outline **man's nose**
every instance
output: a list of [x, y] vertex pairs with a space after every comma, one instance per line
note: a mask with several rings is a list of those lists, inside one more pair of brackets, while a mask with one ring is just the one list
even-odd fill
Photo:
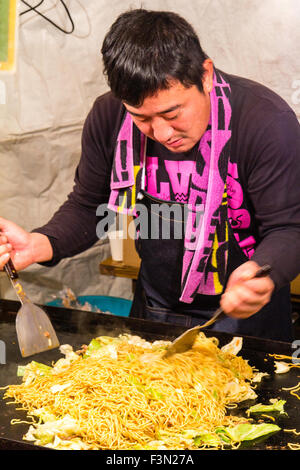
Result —
[[154, 139], [159, 142], [163, 144], [167, 142], [172, 137], [173, 133], [173, 129], [169, 122], [165, 121], [163, 118], [159, 118], [152, 121], [152, 130]]

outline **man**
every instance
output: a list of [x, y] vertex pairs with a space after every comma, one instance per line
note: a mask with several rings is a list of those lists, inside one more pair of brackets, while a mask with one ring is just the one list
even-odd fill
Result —
[[[168, 220], [173, 236], [164, 238], [160, 227], [158, 237], [145, 237], [141, 226], [137, 245], [142, 261], [138, 285], [131, 315], [189, 326], [205, 323], [220, 304], [227, 316], [211, 328], [218, 330], [288, 341], [293, 338], [288, 284], [300, 271], [300, 166], [298, 162], [300, 147], [300, 128], [294, 113], [280, 97], [257, 83], [219, 71], [202, 50], [195, 32], [187, 22], [174, 13], [139, 10], [123, 13], [112, 26], [103, 43], [102, 52], [105, 71], [111, 91], [97, 99], [85, 122], [82, 139], [82, 156], [76, 172], [74, 191], [47, 225], [28, 233], [9, 221], [1, 220], [0, 268], [11, 257], [18, 270], [35, 262], [51, 265], [88, 248], [96, 241], [97, 207], [106, 202], [111, 210], [134, 214], [137, 220], [143, 207], [147, 216], [146, 224], [152, 224], [156, 216], [160, 222], [164, 219], [156, 208], [161, 204], [178, 205], [186, 216], [179, 221], [170, 214]], [[255, 279], [258, 268], [265, 264], [272, 266], [270, 275]], [[181, 239], [174, 236], [178, 222], [183, 230]]]

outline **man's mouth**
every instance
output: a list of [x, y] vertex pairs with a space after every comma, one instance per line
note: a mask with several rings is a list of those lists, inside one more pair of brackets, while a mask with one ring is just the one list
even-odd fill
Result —
[[174, 147], [175, 148], [181, 146], [183, 142], [183, 138], [179, 138], [179, 139], [172, 140], [171, 142], [167, 142], [165, 145], [170, 147]]

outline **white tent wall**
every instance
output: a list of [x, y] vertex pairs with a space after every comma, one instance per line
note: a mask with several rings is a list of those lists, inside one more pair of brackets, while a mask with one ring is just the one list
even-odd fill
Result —
[[[300, 12], [300, 0], [163, 0], [141, 1], [111, 0], [67, 0], [66, 3], [75, 26], [73, 34], [64, 34], [34, 11], [23, 14], [19, 17], [19, 40], [17, 70], [13, 75], [0, 76], [1, 89], [0, 110], [0, 214], [29, 230], [46, 223], [62, 203], [72, 188], [75, 169], [80, 157], [81, 133], [85, 118], [95, 98], [108, 89], [103, 76], [100, 51], [103, 38], [110, 25], [120, 13], [130, 8], [140, 7], [175, 11], [191, 22], [199, 34], [203, 48], [220, 69], [261, 82], [280, 94], [300, 116], [299, 28]], [[68, 286], [78, 295], [92, 294], [103, 295], [112, 295], [131, 298], [131, 280], [101, 276], [99, 272], [99, 262], [109, 255], [109, 244], [99, 241], [95, 246], [85, 252], [70, 259], [66, 259], [51, 269], [36, 264], [19, 273], [32, 300], [42, 304], [52, 299], [63, 287]], [[64, 29], [70, 31], [71, 24], [62, 3], [57, 0], [45, 0], [37, 9]], [[16, 298], [5, 275], [0, 273], [0, 298]], [[28, 8], [20, 1], [19, 12], [24, 13]]]

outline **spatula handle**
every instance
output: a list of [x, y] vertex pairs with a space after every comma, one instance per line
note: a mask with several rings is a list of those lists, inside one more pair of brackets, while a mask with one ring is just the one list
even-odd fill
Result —
[[271, 266], [266, 264], [259, 268], [254, 277], [257, 278], [263, 277], [269, 275], [271, 271]]
[[11, 280], [19, 279], [18, 278], [18, 274], [11, 259], [9, 259], [9, 260], [4, 266], [4, 268], [7, 274]]

